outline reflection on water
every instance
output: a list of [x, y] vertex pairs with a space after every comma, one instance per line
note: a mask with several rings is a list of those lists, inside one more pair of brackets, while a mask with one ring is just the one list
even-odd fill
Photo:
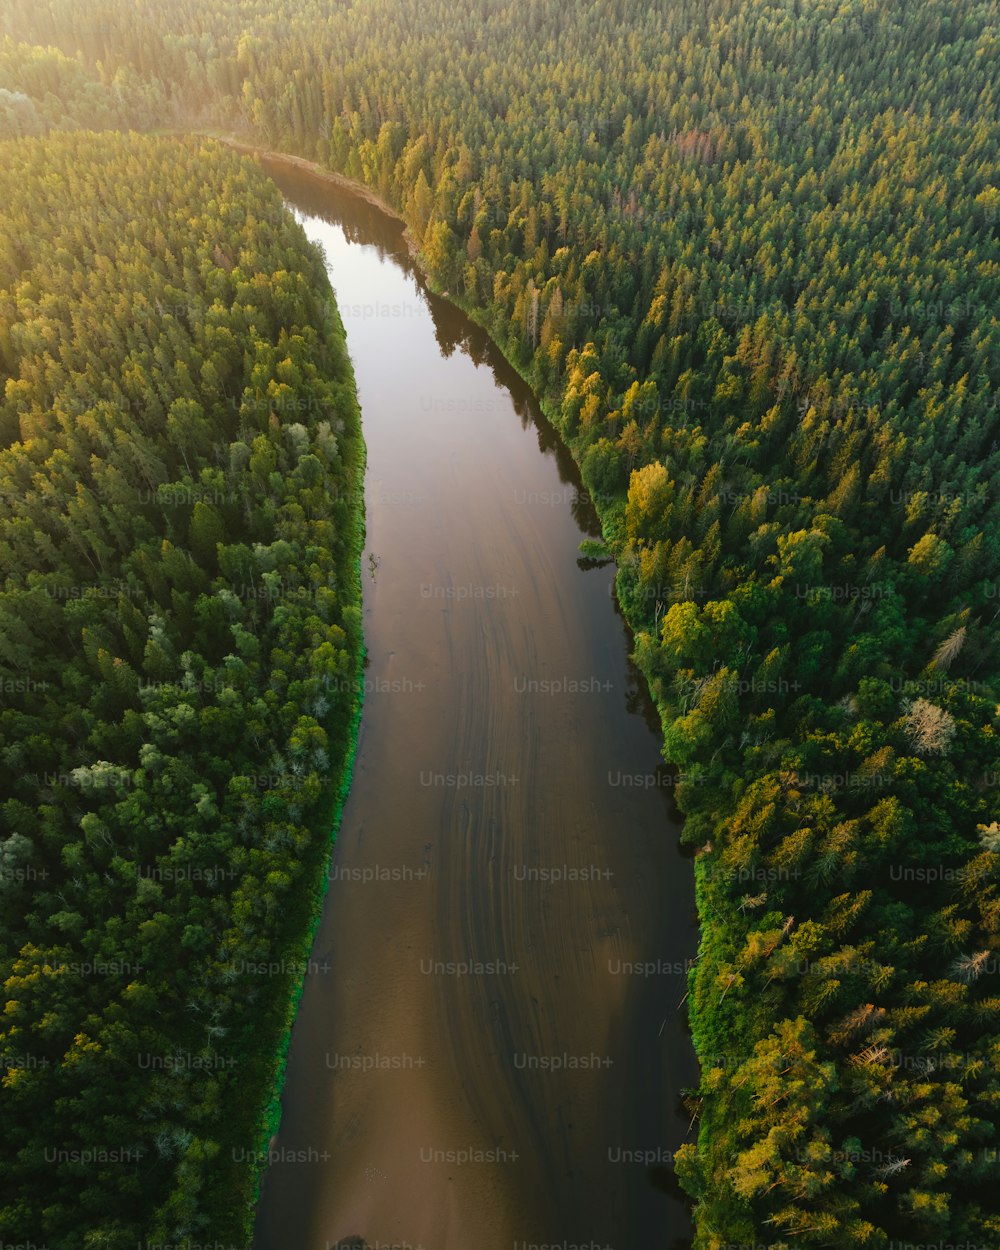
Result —
[[446, 1250], [568, 1243], [636, 1250], [684, 1242], [690, 1223], [669, 1160], [691, 1130], [679, 1094], [697, 1081], [682, 1003], [696, 942], [691, 866], [678, 851], [672, 773], [659, 758], [659, 718], [629, 657], [629, 637], [610, 592], [615, 571], [608, 561], [581, 556], [579, 542], [600, 532], [575, 465], [526, 387], [481, 329], [445, 300], [427, 293], [407, 253], [400, 224], [363, 200], [298, 170], [272, 163], [268, 169], [327, 255], [357, 377], [368, 456], [365, 572], [366, 702], [351, 793], [346, 806], [313, 963], [293, 1032], [280, 1131], [258, 1209], [256, 1250], [412, 1247]]

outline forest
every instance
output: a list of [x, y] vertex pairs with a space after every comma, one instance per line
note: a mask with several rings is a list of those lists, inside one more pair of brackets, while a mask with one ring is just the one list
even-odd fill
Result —
[[131, 135], [58, 132], [0, 144], [0, 368], [5, 384], [0, 409], [0, 635], [0, 845], [3, 1162], [0, 1226], [5, 1244], [117, 1248], [218, 1235], [245, 1245], [294, 1008], [325, 877], [332, 823], [346, 782], [359, 699], [362, 440], [350, 361], [324, 266], [262, 172], [219, 145]]
[[[698, 1141], [684, 1148], [676, 1172], [695, 1202], [696, 1248], [997, 1244], [996, 1200], [1000, 1041], [997, 604], [1000, 582], [1000, 324], [996, 313], [1000, 262], [1000, 30], [996, 0], [877, 4], [870, 0], [682, 0], [650, 11], [609, 0], [569, 13], [554, 0], [476, 0], [458, 12], [436, 0], [372, 0], [360, 5], [232, 0], [217, 5], [11, 0], [0, 20], [6, 133], [34, 133], [117, 109], [137, 128], [217, 129], [316, 161], [371, 186], [407, 219], [434, 285], [471, 311], [535, 389], [581, 466], [618, 566], [617, 591], [663, 723], [664, 756], [684, 773], [677, 794], [694, 858], [702, 939], [688, 1006], [703, 1077], [688, 1099]], [[8, 386], [8, 423], [20, 400]]]

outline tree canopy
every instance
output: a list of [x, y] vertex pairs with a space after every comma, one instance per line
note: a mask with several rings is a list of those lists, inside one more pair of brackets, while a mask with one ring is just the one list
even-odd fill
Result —
[[[475, 0], [458, 10], [438, 0], [369, 0], [364, 6], [300, 0], [276, 9], [265, 0], [175, 4], [9, 0], [0, 25], [13, 39], [57, 47], [104, 87], [133, 74], [180, 126], [225, 125], [348, 174], [386, 196], [415, 231], [433, 282], [473, 312], [535, 388], [580, 463], [619, 565], [618, 592], [664, 723], [665, 755], [685, 771], [678, 795], [696, 857], [703, 949], [692, 979], [691, 1016], [704, 1077], [692, 1100], [700, 1131], [678, 1168], [697, 1205], [697, 1247], [994, 1243], [998, 1111], [997, 674], [1000, 202], [996, 0], [906, 5], [855, 0], [686, 0], [644, 8], [610, 0], [569, 10], [557, 0]], [[0, 115], [25, 128], [44, 102], [30, 82], [7, 75]], [[58, 359], [42, 315], [32, 341]]]
[[245, 1244], [294, 998], [301, 984], [356, 718], [361, 642], [359, 576], [363, 455], [353, 377], [324, 264], [259, 168], [219, 146], [118, 134], [57, 133], [0, 145], [0, 808], [3, 1159], [0, 1225], [5, 1238], [62, 1249], [215, 1239]]

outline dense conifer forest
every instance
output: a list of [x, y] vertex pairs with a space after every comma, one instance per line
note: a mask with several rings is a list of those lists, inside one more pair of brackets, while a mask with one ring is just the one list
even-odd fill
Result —
[[222, 1237], [244, 1244], [295, 994], [302, 981], [358, 704], [362, 444], [351, 368], [324, 266], [262, 173], [220, 146], [134, 136], [64, 133], [0, 143], [0, 549], [4, 566], [0, 597], [0, 846], [3, 1156], [2, 1238], [64, 1250]]
[[[555, 0], [520, 5], [373, 0], [360, 5], [236, 0], [220, 5], [11, 0], [0, 20], [0, 124], [10, 134], [46, 131], [67, 113], [85, 125], [115, 124], [114, 112], [140, 127], [222, 127], [345, 173], [381, 193], [409, 222], [433, 282], [474, 313], [534, 387], [581, 465], [619, 568], [617, 589], [662, 718], [665, 757], [682, 771], [677, 794], [695, 859], [702, 941], [689, 1004], [703, 1080], [689, 1100], [698, 1135], [677, 1164], [695, 1202], [698, 1250], [729, 1246], [995, 1245], [1000, 1087], [998, 712], [1000, 273], [1000, 9], [990, 0], [878, 4], [860, 0], [685, 0], [648, 10], [611, 0], [571, 11]], [[5, 502], [5, 539], [19, 573], [8, 595], [31, 596], [30, 630], [5, 615], [4, 633], [28, 649], [19, 667], [63, 692], [58, 713], [37, 693], [13, 714], [64, 726], [67, 748], [34, 746], [18, 720], [11, 774], [71, 771], [89, 733], [112, 768], [157, 769], [131, 757], [130, 717], [159, 715], [140, 700], [141, 672], [165, 681], [190, 651], [194, 684], [220, 664], [221, 607], [202, 613], [185, 548], [219, 561], [200, 578], [247, 576], [217, 540], [218, 509], [92, 518], [76, 484], [87, 467], [86, 445], [45, 445], [44, 405], [94, 403], [85, 439], [115, 438], [99, 420], [103, 365], [86, 384], [69, 381], [56, 361], [70, 334], [66, 302], [23, 275], [17, 234], [4, 239], [4, 310], [18, 309], [0, 361], [24, 361], [4, 400], [5, 439], [30, 439], [3, 454], [19, 502]], [[101, 585], [119, 548], [179, 639], [159, 641], [144, 605], [126, 634], [108, 633], [97, 597], [62, 604], [45, 588], [90, 567]], [[135, 846], [138, 793], [111, 775], [69, 796], [95, 805], [80, 873], [150, 854]], [[4, 854], [28, 866], [69, 808], [65, 790], [41, 806], [33, 789], [5, 828]], [[206, 418], [181, 382], [159, 382], [151, 363], [141, 389], [163, 389], [171, 447], [198, 446]], [[186, 281], [232, 282], [238, 246], [262, 248], [261, 229], [228, 221], [205, 240], [223, 258]], [[17, 922], [86, 952], [87, 911], [53, 896], [44, 914]], [[162, 431], [149, 433], [148, 463], [101, 470], [135, 483], [183, 480], [176, 450], [163, 463]], [[82, 650], [70, 667], [34, 668], [35, 639], [71, 626]], [[44, 496], [72, 495], [80, 519], [57, 548]], [[80, 240], [49, 243], [52, 271], [71, 278]], [[312, 309], [294, 287], [282, 303], [308, 345]], [[219, 342], [249, 326], [239, 297], [222, 319]], [[186, 299], [180, 274], [162, 275], [164, 303]], [[164, 541], [159, 573], [138, 553]], [[261, 712], [262, 737], [291, 729]], [[316, 474], [340, 472], [315, 446]], [[36, 1086], [29, 1072], [12, 1082], [19, 1098]], [[198, 343], [201, 378], [217, 347]], [[85, 1033], [73, 1062], [94, 1062]], [[205, 838], [219, 826], [209, 792]], [[161, 205], [145, 219], [166, 233]], [[198, 468], [212, 486], [226, 469]]]

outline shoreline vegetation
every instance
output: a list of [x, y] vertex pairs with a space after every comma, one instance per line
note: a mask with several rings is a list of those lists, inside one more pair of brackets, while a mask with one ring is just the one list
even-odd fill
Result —
[[[697, 1246], [715, 1247], [707, 1228], [732, 1203], [727, 1192], [733, 1173], [728, 1161], [722, 1167], [728, 1182], [716, 1191], [712, 1171], [720, 1178], [720, 1144], [730, 1137], [732, 1119], [722, 1087], [738, 1088], [751, 1081], [772, 1082], [779, 1091], [778, 1072], [790, 1073], [808, 1103], [825, 1086], [837, 1086], [832, 1068], [819, 1066], [814, 1033], [803, 1016], [781, 1030], [779, 1044], [766, 1039], [767, 1014], [755, 1018], [749, 1007], [742, 1017], [721, 1014], [728, 991], [744, 983], [746, 970], [762, 955], [754, 953], [735, 961], [730, 929], [722, 918], [731, 912], [734, 894], [766, 901], [768, 894], [808, 875], [801, 859], [794, 867], [771, 861], [720, 861], [710, 855], [709, 841], [695, 859], [695, 890], [699, 919], [699, 948], [688, 977], [692, 1042], [702, 1068], [701, 1086], [688, 1101], [699, 1124], [697, 1154], [691, 1146], [682, 1147], [676, 1158], [678, 1175], [696, 1210], [714, 1207], [715, 1214], [697, 1222]], [[485, 331], [512, 368], [530, 386], [538, 404], [577, 462], [599, 517], [605, 541], [619, 569], [630, 556], [627, 517], [596, 486], [583, 446], [566, 436], [563, 407], [541, 392], [535, 368], [497, 336], [488, 311], [451, 290], [435, 273], [404, 215], [356, 179], [337, 174], [296, 155], [222, 138], [231, 145], [305, 171], [375, 205], [403, 225], [410, 254], [430, 290], [450, 300]], [[621, 613], [639, 644], [633, 657], [644, 676], [661, 716], [667, 761], [686, 772], [680, 800], [692, 794], [692, 786], [704, 788], [704, 777], [692, 752], [669, 749], [691, 701], [666, 695], [662, 670], [648, 644], [643, 617], [624, 589], [619, 571], [614, 585]], [[807, 1148], [799, 1144], [795, 1158], [802, 1165], [846, 1179], [856, 1174], [858, 1161], [880, 1161], [875, 1177], [901, 1166], [900, 1150], [863, 1147], [856, 1136], [845, 1136], [843, 1148], [835, 1148], [823, 1128]], [[811, 960], [808, 946], [798, 950], [789, 942], [780, 977], [828, 978], [842, 970], [874, 980], [885, 976], [887, 964], [854, 952]], [[970, 685], [967, 679], [938, 677], [933, 682], [896, 670], [884, 682], [898, 696], [918, 697], [923, 689], [972, 697], [984, 711], [989, 699], [989, 684]], [[896, 1046], [889, 1068], [901, 1088], [908, 1076], [927, 1077], [970, 1068], [948, 1056], [936, 1059]], [[951, 868], [944, 875], [984, 883], [995, 870], [989, 850], [965, 868]], [[812, 591], [813, 597], [832, 602], [881, 597], [892, 589], [851, 584], [851, 592], [822, 594], [822, 585]], [[875, 774], [861, 765], [851, 784], [861, 796], [886, 788], [898, 774]], [[795, 916], [773, 913], [783, 925], [766, 932], [763, 960], [767, 962], [795, 926]], [[748, 692], [791, 692], [794, 678], [759, 674], [745, 683]], [[850, 1246], [870, 1239], [873, 1226], [856, 1219], [850, 1222]], [[740, 1214], [731, 1226], [747, 1237], [759, 1236], [759, 1227]], [[982, 1175], [989, 1165], [988, 1151], [972, 1162], [972, 1173]], [[987, 829], [988, 808], [980, 807], [980, 829]], [[784, 502], [800, 500], [783, 488], [779, 494]], [[842, 775], [829, 767], [815, 775], [833, 777]], [[773, 1186], [775, 1171], [766, 1170], [766, 1184]], [[737, 890], [749, 880], [757, 888]], [[938, 894], [942, 905], [948, 906], [947, 894]], [[796, 585], [795, 597], [808, 599]], [[690, 843], [698, 839], [690, 833], [683, 839]], [[799, 1219], [786, 1210], [784, 1220]], [[982, 972], [998, 966], [995, 958]], [[890, 863], [887, 876], [896, 880]], [[788, 1093], [774, 1093], [781, 1101]]]
[[[486, 331], [491, 332], [489, 315], [479, 307], [447, 290], [435, 278], [403, 215], [360, 181], [326, 170], [316, 163], [283, 151], [262, 148], [227, 136], [215, 135], [217, 139], [233, 148], [300, 170], [372, 204], [403, 226], [407, 247], [423, 279], [433, 292], [449, 300]], [[695, 890], [699, 922], [699, 950], [689, 969], [689, 991], [700, 989], [695, 969], [719, 945], [720, 931], [712, 929], [712, 916], [719, 914], [717, 887], [712, 892], [712, 876], [736, 880], [750, 880], [759, 886], [764, 880], [776, 885], [789, 874], [777, 865], [751, 870], [745, 865], [719, 872], [705, 856], [697, 856], [695, 863]], [[711, 1012], [702, 1004], [691, 1011], [691, 1037], [702, 1068], [702, 1088], [712, 1088], [727, 1069], [738, 1065], [742, 1076], [748, 1068], [770, 1070], [774, 1065], [765, 1052], [746, 1053], [740, 1064], [735, 1066]], [[542, 411], [562, 437], [559, 408], [537, 392], [537, 378], [490, 333], [491, 340], [504, 358], [531, 389]], [[888, 1150], [859, 1150], [828, 1151], [835, 1163], [848, 1166], [870, 1159], [889, 1167], [900, 1157]], [[641, 662], [644, 651], [635, 656], [665, 725], [681, 711], [680, 704], [672, 707], [665, 705], [655, 668]], [[789, 1035], [788, 1048], [775, 1055], [782, 1065], [811, 1058], [803, 1052], [798, 1036]], [[621, 611], [634, 637], [643, 624], [630, 609], [629, 602], [617, 596]], [[614, 514], [610, 514], [605, 501], [591, 493], [603, 530], [609, 520], [614, 526]], [[918, 1069], [924, 1076], [935, 1072], [935, 1059], [910, 1060], [901, 1066]], [[704, 1190], [691, 1167], [689, 1171], [689, 1196], [694, 1201]], [[712, 1139], [712, 1121], [706, 1118], [701, 1125], [701, 1140]], [[623, 545], [610, 542], [604, 533], [609, 542], [612, 559], [620, 559]], [[811, 961], [799, 959], [798, 973], [811, 972]], [[575, 447], [563, 440], [580, 468], [584, 467]], [[900, 692], [909, 684], [903, 678], [892, 683]], [[720, 1004], [734, 979], [730, 977], [722, 989]], [[666, 763], [678, 764], [665, 752]], [[981, 868], [973, 874], [981, 880]], [[774, 946], [781, 943], [780, 933]], [[865, 595], [864, 586], [857, 595]], [[821, 1155], [830, 1148], [820, 1148]], [[620, 584], [615, 580], [616, 594]]]
[[[537, 392], [537, 382], [519, 359], [492, 335], [489, 319], [484, 310], [448, 291], [436, 280], [404, 217], [390, 204], [358, 180], [339, 174], [303, 157], [254, 144], [246, 140], [213, 131], [194, 130], [188, 133], [213, 139], [243, 154], [262, 158], [298, 170], [372, 205], [403, 226], [403, 236], [411, 259], [418, 269], [423, 280], [434, 294], [449, 300], [477, 325], [489, 334], [491, 342], [517, 374], [530, 388], [537, 404], [580, 469], [582, 465], [572, 444], [567, 442], [560, 427], [558, 408]], [[697, 956], [685, 966], [690, 981], [708, 939], [703, 907], [706, 901], [701, 895], [702, 884], [696, 871], [695, 879], [696, 897], [699, 913], [699, 946]], [[628, 612], [628, 606], [618, 594], [617, 577], [615, 587], [616, 600], [633, 638], [638, 626]], [[663, 718], [664, 712], [650, 672], [640, 664], [650, 695]], [[692, 1019], [692, 1042], [699, 1058], [707, 1053], [698, 1047], [697, 1021]], [[590, 491], [590, 497], [603, 527], [606, 519], [599, 502]], [[609, 552], [602, 548], [614, 560], [616, 555], [613, 547]]]
[[[256, 145], [236, 136], [195, 130], [187, 132], [177, 131], [178, 134], [190, 133], [213, 137], [234, 150], [285, 164], [308, 173], [319, 181], [327, 183], [347, 192], [370, 204], [400, 223], [404, 227], [402, 235], [412, 260], [419, 261], [419, 246], [404, 218], [385, 200], [363, 183], [302, 157]], [[429, 276], [421, 263], [421, 271], [425, 277]]]
[[[247, 1246], [252, 1234], [254, 1215], [267, 1168], [272, 1140], [280, 1127], [284, 1078], [293, 1031], [331, 878], [332, 860], [352, 782], [364, 705], [364, 672], [366, 661], [365, 645], [359, 619], [354, 676], [356, 695], [353, 710], [346, 725], [339, 727], [331, 721], [328, 728], [335, 735], [340, 731], [347, 742], [338, 766], [330, 769], [329, 779], [333, 800], [328, 820], [328, 842], [325, 853], [320, 859], [312, 891], [311, 919], [301, 938], [296, 966], [301, 969], [287, 999], [286, 1018], [275, 1053], [274, 1071], [258, 1137], [258, 1150], [246, 1159], [255, 1169], [249, 1208]], [[360, 608], [362, 601], [362, 565], [365, 529], [364, 481], [365, 463], [362, 417], [356, 401], [355, 433], [359, 455], [345, 481], [347, 494], [355, 498], [354, 535], [352, 543], [357, 549], [354, 584], [349, 599]], [[340, 321], [340, 334], [347, 340]]]

